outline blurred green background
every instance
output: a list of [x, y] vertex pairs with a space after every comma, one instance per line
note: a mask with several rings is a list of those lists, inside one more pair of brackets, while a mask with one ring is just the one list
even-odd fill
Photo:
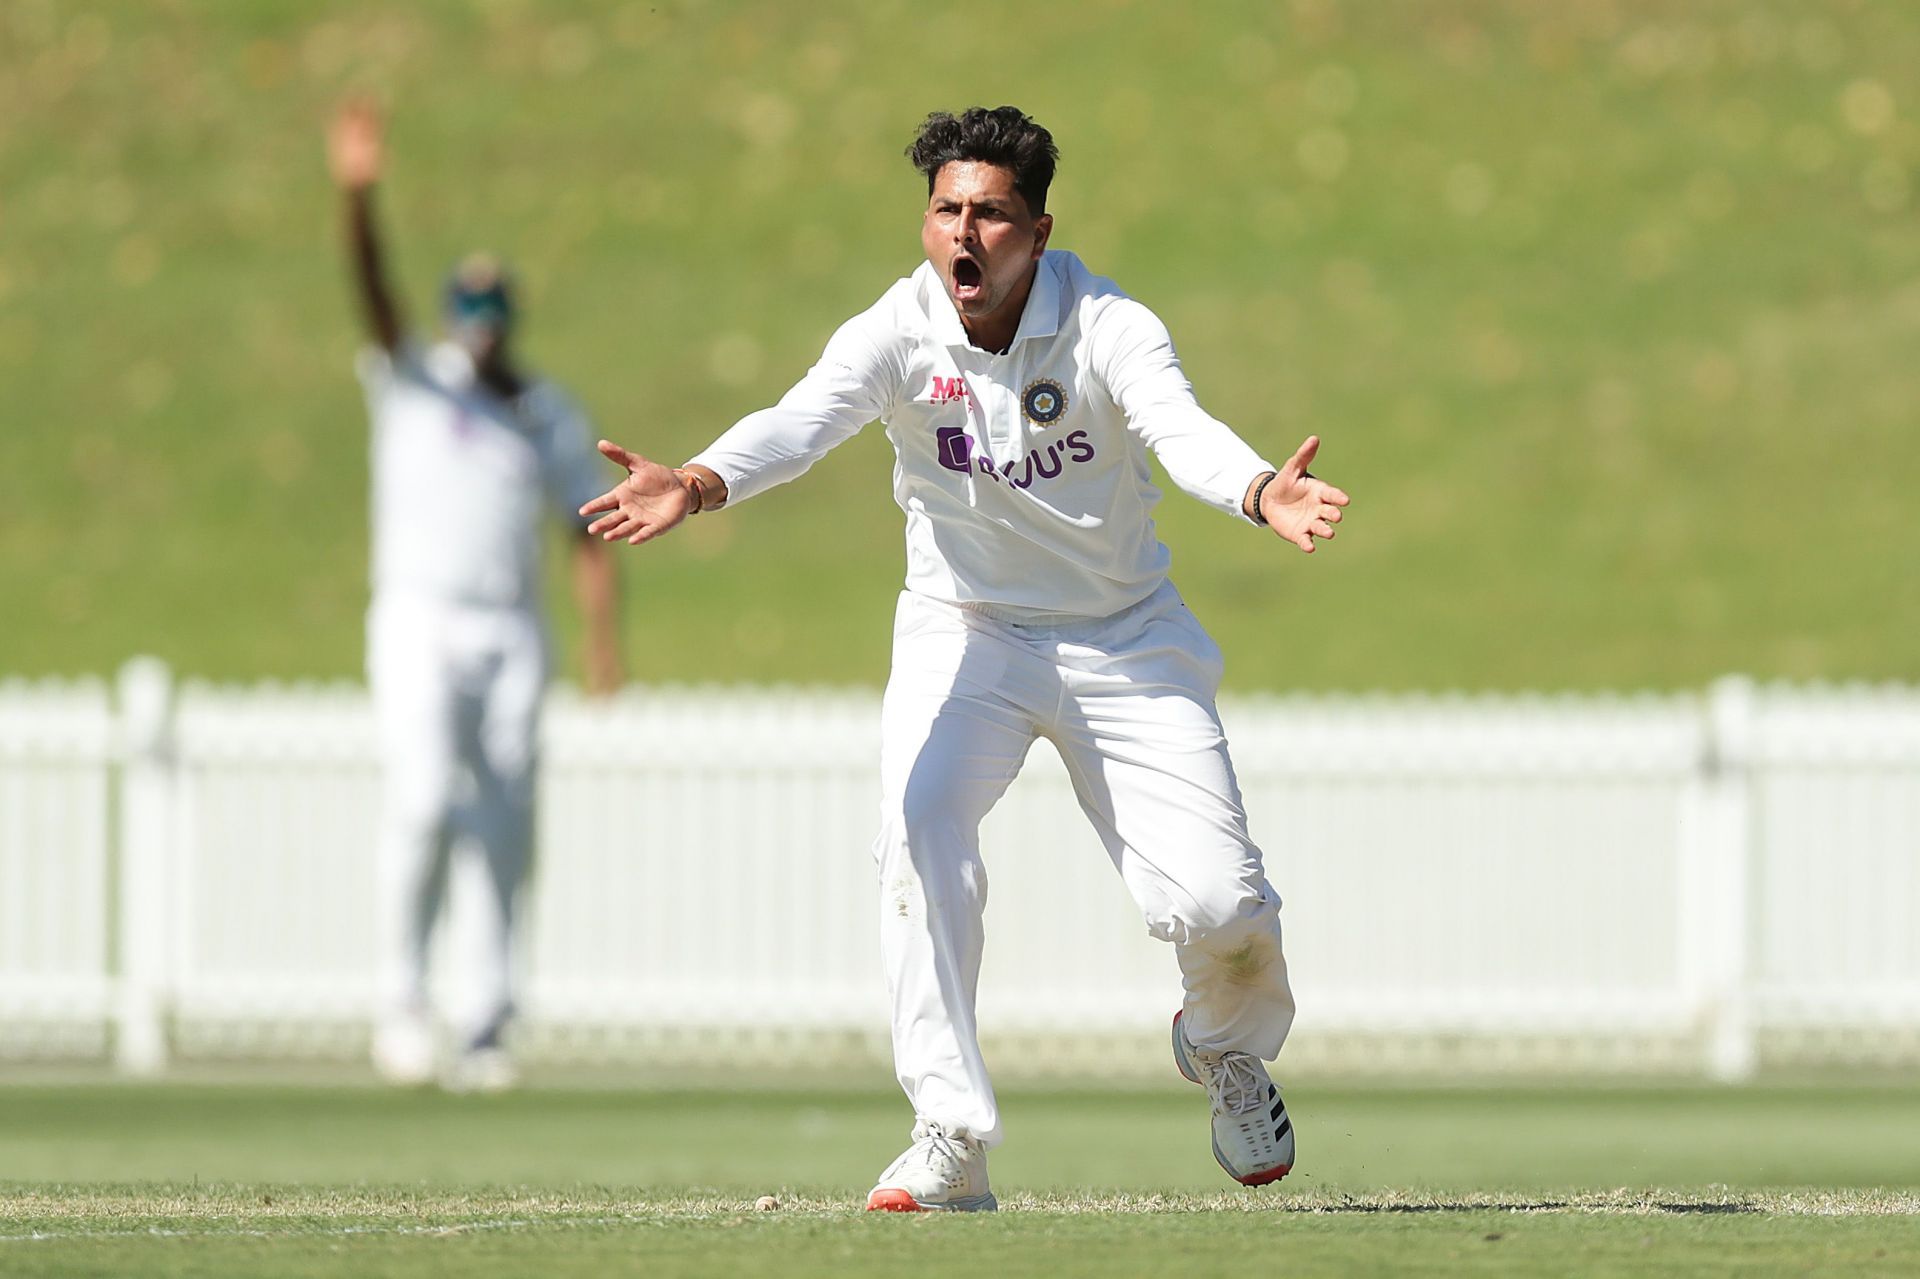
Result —
[[[1920, 677], [1920, 521], [1912, 517], [1920, 370], [1920, 220], [1915, 207], [1920, 9], [1899, 3], [1340, 3], [860, 5], [748, 3], [94, 3], [6, 0], [0, 22], [0, 673], [104, 672], [138, 651], [214, 677], [357, 673], [366, 573], [366, 421], [350, 368], [355, 335], [320, 142], [327, 113], [349, 91], [373, 90], [392, 110], [391, 171], [381, 205], [415, 320], [429, 323], [437, 279], [462, 250], [492, 246], [519, 265], [529, 316], [525, 353], [587, 403], [604, 434], [677, 461], [793, 381], [834, 327], [915, 265], [923, 187], [899, 154], [926, 110], [1013, 101], [1052, 128], [1062, 148], [1055, 238], [1163, 314], [1209, 407], [1275, 456], [1312, 430], [1327, 439], [1318, 468], [1357, 498], [1345, 535], [1309, 561], [1173, 492], [1161, 519], [1179, 584], [1224, 644], [1233, 687], [1681, 686], [1730, 670], [1791, 677]], [[643, 680], [881, 681], [902, 557], [885, 440], [872, 429], [795, 485], [624, 558], [631, 666]]]

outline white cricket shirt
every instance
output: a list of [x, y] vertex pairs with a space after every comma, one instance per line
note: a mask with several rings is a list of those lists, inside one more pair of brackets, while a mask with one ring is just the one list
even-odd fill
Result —
[[1151, 481], [1146, 450], [1152, 449], [1176, 484], [1200, 499], [1236, 515], [1252, 479], [1273, 466], [1198, 405], [1162, 322], [1067, 251], [1043, 254], [1017, 335], [1005, 355], [972, 347], [934, 268], [925, 263], [835, 333], [817, 364], [773, 407], [745, 417], [693, 460], [722, 476], [734, 503], [793, 479], [871, 420], [883, 421], [896, 451], [894, 497], [906, 514], [907, 589], [1016, 620], [1107, 617], [1144, 600], [1165, 580], [1170, 559], [1150, 515], [1161, 494]]
[[409, 341], [394, 357], [378, 347], [364, 349], [357, 362], [372, 421], [373, 582], [375, 594], [492, 607], [534, 609], [540, 600], [541, 521], [548, 508], [578, 528], [577, 508], [609, 486], [582, 412], [553, 384], [533, 379], [519, 396], [506, 400], [478, 381], [467, 352], [449, 342], [425, 349]]

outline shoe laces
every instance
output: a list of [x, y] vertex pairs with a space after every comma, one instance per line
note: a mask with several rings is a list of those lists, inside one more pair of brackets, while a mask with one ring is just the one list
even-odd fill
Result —
[[1194, 1057], [1205, 1071], [1210, 1095], [1223, 1113], [1236, 1116], [1264, 1111], [1267, 1104], [1266, 1092], [1269, 1084], [1253, 1057], [1245, 1053], [1227, 1052], [1216, 1056], [1195, 1052]]
[[905, 1158], [950, 1180], [959, 1178], [967, 1154], [965, 1139], [950, 1134], [938, 1123], [923, 1121], [914, 1128], [913, 1143]]

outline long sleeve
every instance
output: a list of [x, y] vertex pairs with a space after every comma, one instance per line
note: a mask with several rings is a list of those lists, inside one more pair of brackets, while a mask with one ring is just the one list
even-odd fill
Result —
[[1105, 309], [1094, 332], [1093, 361], [1114, 401], [1128, 419], [1129, 428], [1158, 456], [1171, 479], [1185, 492], [1224, 511], [1243, 517], [1242, 503], [1253, 479], [1263, 472], [1278, 469], [1253, 450], [1232, 429], [1202, 410], [1179, 362], [1167, 329], [1148, 308], [1130, 299], [1118, 299]]
[[905, 354], [890, 332], [874, 322], [873, 311], [846, 322], [830, 341], [817, 364], [772, 407], [747, 415], [690, 461], [710, 468], [726, 482], [730, 505], [799, 477], [830, 450], [859, 432], [867, 423], [886, 416], [898, 394], [905, 375]]

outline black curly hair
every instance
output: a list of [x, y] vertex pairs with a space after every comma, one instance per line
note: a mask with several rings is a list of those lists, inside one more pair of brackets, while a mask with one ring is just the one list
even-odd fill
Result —
[[1045, 213], [1046, 198], [1058, 161], [1058, 151], [1049, 132], [1017, 107], [1003, 106], [996, 108], [973, 107], [957, 115], [936, 111], [926, 118], [905, 154], [926, 177], [930, 196], [940, 170], [951, 161], [972, 161], [1004, 168], [1012, 173], [1015, 187], [1035, 216]]

